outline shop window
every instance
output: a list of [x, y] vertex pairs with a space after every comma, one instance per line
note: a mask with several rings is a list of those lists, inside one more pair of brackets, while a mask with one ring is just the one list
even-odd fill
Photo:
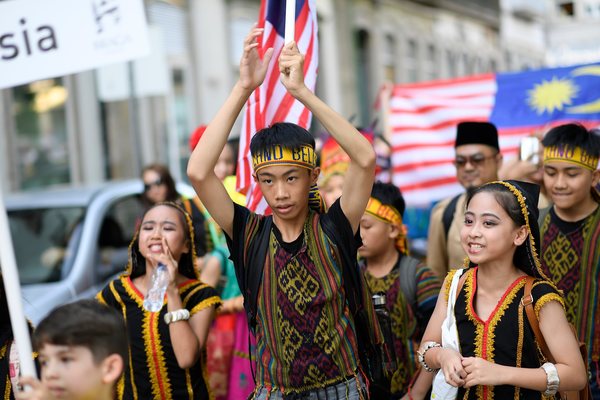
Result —
[[15, 145], [17, 154], [14, 158], [19, 179], [19, 189], [27, 189], [70, 182], [70, 174], [68, 150], [66, 107], [68, 93], [61, 79], [47, 79], [16, 87], [12, 89], [13, 105], [13, 113], [15, 120]]

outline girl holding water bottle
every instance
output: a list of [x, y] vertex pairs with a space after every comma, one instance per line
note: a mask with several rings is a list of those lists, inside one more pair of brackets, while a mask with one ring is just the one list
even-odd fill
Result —
[[195, 268], [194, 232], [190, 216], [176, 203], [158, 203], [147, 210], [129, 248], [129, 262], [125, 273], [105, 287], [97, 296], [99, 301], [117, 309], [125, 319], [129, 336], [130, 352], [129, 364], [118, 386], [118, 399], [182, 398], [205, 399], [211, 398], [205, 381], [204, 358], [204, 349], [208, 331], [216, 309], [221, 302], [214, 289], [200, 281]]

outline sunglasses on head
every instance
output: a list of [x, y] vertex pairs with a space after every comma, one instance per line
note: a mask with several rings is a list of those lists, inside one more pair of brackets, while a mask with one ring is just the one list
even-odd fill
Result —
[[485, 155], [479, 153], [471, 156], [457, 156], [453, 162], [455, 167], [460, 168], [465, 167], [468, 163], [475, 167], [481, 166], [486, 160], [496, 157], [496, 155], [485, 156]]
[[144, 191], [148, 191], [154, 186], [159, 186], [163, 184], [163, 182], [161, 178], [158, 178], [158, 179], [152, 182], [146, 183], [144, 183]]

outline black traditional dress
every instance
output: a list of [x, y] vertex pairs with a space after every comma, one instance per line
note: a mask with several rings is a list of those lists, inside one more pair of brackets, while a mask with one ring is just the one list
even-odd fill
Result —
[[[491, 362], [506, 366], [526, 368], [539, 368], [544, 361], [535, 342], [535, 337], [527, 319], [526, 313], [520, 302], [524, 295], [526, 276], [519, 277], [511, 284], [501, 298], [496, 307], [485, 321], [478, 316], [475, 310], [475, 296], [477, 289], [477, 276], [478, 266], [465, 271], [466, 278], [455, 304], [455, 313], [460, 345], [460, 352], [463, 357], [479, 357]], [[542, 392], [506, 385], [498, 386], [476, 386], [468, 389], [459, 388], [457, 399], [499, 399], [542, 399]], [[557, 301], [564, 307], [563, 299], [554, 287], [546, 281], [536, 279], [532, 289], [535, 311], [538, 316], [542, 307], [550, 301]], [[447, 282], [451, 282], [454, 271], [450, 271]], [[449, 287], [445, 290], [447, 297]]]
[[[168, 325], [164, 321], [164, 316], [167, 311], [166, 302], [160, 311], [155, 313], [146, 311], [143, 307], [143, 296], [133, 284], [129, 276], [125, 275], [113, 281], [98, 294], [98, 300], [122, 313], [126, 323], [130, 348], [129, 357], [129, 364], [117, 386], [119, 399], [155, 399], [159, 400], [182, 399], [208, 399], [212, 398], [206, 384], [204, 352], [195, 365], [188, 369], [183, 369], [179, 367], [171, 342]], [[220, 299], [213, 288], [197, 280], [190, 279], [178, 287], [184, 308], [190, 311], [191, 316], [209, 307], [220, 304]]]

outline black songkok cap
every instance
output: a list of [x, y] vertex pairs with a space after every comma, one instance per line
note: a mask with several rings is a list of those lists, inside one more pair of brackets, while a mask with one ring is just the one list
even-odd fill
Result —
[[462, 145], [473, 144], [480, 144], [487, 145], [494, 148], [499, 151], [498, 133], [496, 127], [492, 123], [486, 122], [460, 122], [457, 127], [457, 132], [455, 144], [455, 148]]

